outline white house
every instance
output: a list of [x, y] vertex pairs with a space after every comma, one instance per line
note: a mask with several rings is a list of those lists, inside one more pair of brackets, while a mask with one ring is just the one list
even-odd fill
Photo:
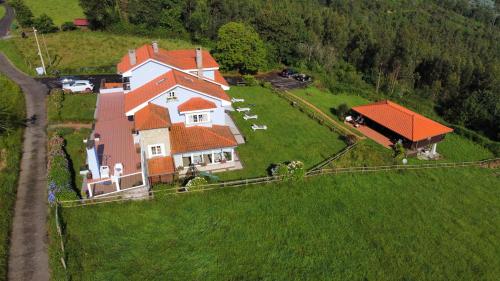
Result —
[[91, 176], [85, 190], [90, 197], [137, 187], [147, 187], [151, 183], [172, 181], [175, 176], [182, 176], [192, 169], [204, 171], [223, 171], [241, 168], [234, 149], [239, 145], [234, 135], [239, 133], [226, 111], [232, 110], [230, 97], [224, 91], [230, 88], [219, 72], [218, 65], [209, 53], [200, 49], [168, 51], [159, 49], [157, 43], [153, 43], [128, 52], [116, 67], [123, 77], [124, 91], [99, 95], [95, 128], [92, 136], [87, 141], [87, 160]]

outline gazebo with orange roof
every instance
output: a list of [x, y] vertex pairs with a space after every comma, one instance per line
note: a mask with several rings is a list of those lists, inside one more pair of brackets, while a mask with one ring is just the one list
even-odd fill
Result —
[[413, 151], [418, 151], [430, 146], [432, 154], [436, 154], [436, 149], [437, 143], [443, 140], [446, 134], [454, 131], [452, 129], [388, 100], [375, 103], [353, 107], [352, 110], [362, 116], [365, 120], [365, 124], [378, 131], [382, 131], [384, 135], [391, 134], [393, 138], [398, 138], [402, 140], [405, 147]]

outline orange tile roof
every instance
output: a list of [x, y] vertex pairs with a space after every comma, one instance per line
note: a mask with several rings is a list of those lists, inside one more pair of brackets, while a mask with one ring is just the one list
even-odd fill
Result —
[[200, 97], [194, 97], [179, 105], [178, 108], [179, 112], [183, 112], [200, 110], [217, 108], [216, 104]]
[[210, 127], [199, 126], [187, 127], [182, 123], [177, 123], [172, 125], [170, 133], [171, 147], [172, 153], [181, 153], [205, 150], [237, 146], [237, 143], [228, 126], [224, 126], [214, 125]]
[[439, 135], [449, 133], [454, 130], [414, 112], [391, 101], [386, 100], [379, 102], [355, 107], [351, 108], [356, 112], [389, 129], [414, 142], [422, 140]]
[[214, 79], [215, 77], [214, 81], [220, 84], [225, 86], [229, 86], [228, 82], [226, 80], [218, 70], [215, 70], [214, 73]]
[[[174, 67], [184, 70], [197, 69], [196, 60], [196, 52], [194, 48], [189, 50], [166, 50], [159, 48], [158, 53], [155, 53], [151, 44], [147, 44], [140, 47], [135, 50], [136, 56], [136, 66], [150, 59], [153, 59]], [[202, 50], [202, 57], [203, 68], [218, 68], [219, 66], [215, 60], [208, 51]], [[123, 56], [120, 62], [118, 63], [117, 68], [120, 73], [123, 73], [129, 70], [134, 66], [130, 64], [129, 53]]]
[[197, 91], [216, 98], [229, 101], [230, 99], [226, 92], [221, 87], [191, 75], [176, 70], [172, 70], [158, 77], [125, 95], [125, 111], [127, 112], [146, 102], [160, 94], [176, 86], [177, 85]]
[[148, 130], [162, 128], [167, 128], [171, 126], [170, 116], [167, 108], [162, 107], [155, 104], [150, 103], [144, 108], [140, 110], [136, 113], [134, 118], [135, 124], [135, 130]]
[[172, 174], [175, 172], [174, 163], [172, 157], [168, 156], [164, 157], [158, 157], [152, 158], [148, 160], [148, 172], [149, 176]]

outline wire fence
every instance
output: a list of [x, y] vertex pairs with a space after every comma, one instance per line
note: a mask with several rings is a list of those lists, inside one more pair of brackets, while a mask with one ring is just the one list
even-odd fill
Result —
[[[247, 179], [221, 182], [204, 185], [195, 190], [187, 190], [181, 187], [174, 187], [157, 190], [153, 190], [147, 195], [143, 197], [130, 197], [124, 194], [106, 197], [66, 201], [59, 201], [60, 207], [75, 207], [96, 205], [114, 202], [119, 202], [136, 200], [153, 197], [156, 195], [174, 196], [227, 188], [234, 187], [239, 187], [262, 184], [267, 184], [277, 182], [282, 182], [285, 178], [277, 176], [268, 176], [264, 177], [250, 178]], [[453, 162], [434, 163], [424, 164], [393, 165], [377, 166], [365, 166], [341, 168], [318, 168], [309, 170], [304, 177], [308, 178], [326, 175], [350, 173], [363, 173], [388, 171], [409, 170], [418, 170], [444, 168], [452, 168], [476, 166], [485, 167], [496, 166], [491, 164], [500, 162], [500, 158], [495, 158], [479, 161]], [[340, 153], [345, 153], [348, 151], [343, 151]]]
[[63, 235], [63, 231], [61, 225], [61, 220], [59, 212], [59, 205], [57, 202], [55, 205], [55, 223], [58, 236], [60, 240], [60, 245], [61, 255], [60, 259], [62, 267], [66, 270], [66, 264], [67, 266], [66, 259], [66, 255], [64, 242]]

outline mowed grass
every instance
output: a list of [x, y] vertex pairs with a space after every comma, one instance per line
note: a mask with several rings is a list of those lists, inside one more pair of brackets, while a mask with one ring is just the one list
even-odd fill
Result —
[[[50, 57], [50, 61], [47, 57], [45, 50], [43, 51], [47, 64], [49, 75], [53, 70], [58, 70], [64, 74], [101, 73], [116, 73], [116, 65], [124, 55], [126, 55], [129, 49], [136, 48], [144, 44], [151, 44], [152, 40], [157, 40], [161, 48], [170, 49], [175, 49], [194, 48], [194, 46], [187, 42], [179, 40], [154, 39], [150, 38], [133, 36], [117, 35], [105, 32], [101, 32], [81, 31], [77, 30], [69, 32], [61, 32], [45, 35], [45, 40]], [[28, 68], [33, 69], [40, 64], [40, 60], [36, 50], [36, 44], [34, 36], [24, 39], [18, 37], [12, 38], [17, 50], [22, 58], [24, 57]]]
[[[246, 143], [239, 146], [237, 151], [244, 166], [243, 170], [236, 171], [220, 174], [223, 179], [235, 179], [267, 175], [267, 170], [270, 165], [286, 161], [299, 160], [304, 162], [307, 167], [311, 167], [344, 148], [345, 144], [337, 135], [288, 104], [285, 100], [264, 87], [232, 87], [228, 94], [232, 97], [245, 98], [245, 103], [235, 103], [232, 107], [251, 107], [249, 115], [256, 114], [259, 119], [243, 120], [244, 113], [233, 112], [232, 117], [240, 131], [246, 139]], [[267, 130], [259, 130], [254, 132], [251, 128], [253, 123], [267, 126]]]
[[[7, 133], [0, 134], [0, 280], [6, 280], [9, 237], [11, 226], [13, 212], [13, 208], [16, 196], [17, 185], [20, 168], [21, 155], [22, 151], [22, 129], [18, 129]], [[0, 74], [0, 102], [14, 112], [16, 112], [19, 119], [25, 119], [25, 108], [24, 97], [19, 87], [12, 81]]]
[[61, 24], [68, 21], [72, 22], [76, 18], [86, 18], [81, 7], [78, 0], [46, 0], [42, 1], [38, 0], [23, 0], [26, 4], [31, 10], [35, 17], [45, 14], [52, 18], [55, 24], [60, 27]]
[[[66, 227], [66, 246], [69, 276], [73, 280], [410, 280], [496, 280], [500, 274], [500, 240], [499, 227], [500, 195], [498, 174], [491, 170], [476, 168], [459, 168], [455, 169], [375, 173], [313, 178], [304, 183], [258, 186], [157, 198], [151, 201], [62, 209]], [[52, 256], [54, 266], [60, 264], [57, 255]]]
[[0, 20], [5, 16], [6, 12], [6, 10], [4, 6], [2, 5], [0, 5]]
[[88, 123], [92, 123], [94, 119], [94, 114], [96, 106], [97, 94], [82, 94], [64, 94], [64, 100], [62, 103], [62, 107], [60, 111], [58, 111], [54, 104], [50, 102], [47, 103], [48, 109], [48, 119], [50, 123], [75, 122]]

